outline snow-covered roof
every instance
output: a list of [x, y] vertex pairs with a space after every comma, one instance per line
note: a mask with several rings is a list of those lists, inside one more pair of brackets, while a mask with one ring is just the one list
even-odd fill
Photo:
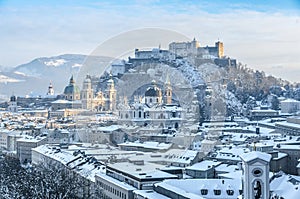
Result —
[[286, 103], [295, 102], [300, 103], [300, 101], [293, 99], [287, 99], [280, 102], [282, 103]]
[[278, 173], [280, 174], [275, 175], [271, 182], [270, 183], [270, 189], [272, 193], [271, 196], [276, 196], [274, 195], [280, 196], [277, 198], [282, 197], [288, 199], [298, 199], [300, 194], [300, 181], [299, 176], [288, 175], [283, 173]]
[[217, 166], [221, 164], [221, 162], [206, 160], [203, 161], [192, 165], [193, 166], [186, 167], [186, 169], [194, 170], [203, 171], [204, 171], [213, 167]]
[[283, 149], [290, 150], [300, 150], [300, 144], [297, 145], [293, 144], [280, 144], [280, 146], [275, 147], [281, 150], [281, 149], [285, 150]]
[[243, 161], [247, 162], [257, 159], [261, 159], [267, 162], [270, 162], [272, 156], [269, 154], [258, 151], [252, 151], [252, 152], [241, 154], [240, 157]]
[[152, 142], [148, 141], [150, 142], [142, 142], [144, 143], [138, 142], [127, 142], [119, 144], [118, 145], [118, 146], [133, 147], [145, 148], [149, 149], [164, 150], [168, 149], [173, 145], [171, 144], [162, 143], [156, 142]]
[[215, 170], [218, 172], [222, 172], [229, 173], [237, 170], [240, 168], [236, 165], [221, 164], [217, 166], [216, 165]]
[[113, 178], [109, 176], [104, 173], [101, 173], [99, 172], [95, 174], [96, 179], [98, 177], [99, 177], [111, 183], [116, 185], [121, 188], [125, 190], [135, 190], [136, 188], [126, 183]]
[[164, 165], [162, 165], [151, 163], [141, 164], [137, 164], [126, 162], [121, 162], [119, 163], [109, 164], [107, 167], [107, 169], [113, 169], [123, 173], [129, 174], [139, 179], [148, 179], [155, 178], [155, 179], [159, 178], [164, 179], [173, 178], [177, 178], [177, 176], [172, 174], [167, 173], [158, 169], [163, 168], [164, 168]]
[[190, 150], [186, 150], [180, 154], [175, 154], [177, 155], [177, 159], [176, 157], [172, 162], [187, 164], [189, 164], [194, 160], [198, 153], [197, 151]]
[[144, 198], [159, 199], [170, 199], [170, 198], [156, 192], [152, 190], [134, 190], [134, 193], [139, 196], [142, 196]]
[[276, 125], [284, 126], [292, 128], [300, 129], [300, 124], [292, 123], [285, 121], [281, 122], [276, 122]]
[[[169, 190], [179, 195], [184, 196], [190, 198], [201, 199], [205, 198], [224, 199], [236, 199], [240, 194], [239, 195], [239, 191], [241, 188], [241, 180], [224, 179], [182, 179], [178, 180], [166, 180], [162, 182], [156, 184], [153, 186], [160, 187], [161, 187], [167, 190]], [[201, 189], [205, 189], [208, 191], [207, 195], [201, 195]], [[221, 190], [221, 194], [220, 195], [216, 195], [213, 190]], [[229, 195], [227, 194], [227, 190], [233, 190], [233, 195]]]
[[59, 149], [59, 147], [55, 147], [50, 145], [42, 145], [40, 146], [32, 149], [32, 151], [34, 151], [47, 157], [48, 157], [53, 160], [57, 161], [79, 173], [82, 176], [94, 182], [95, 182], [95, 174], [97, 173], [101, 173], [105, 172], [104, 166], [97, 166], [97, 167], [93, 164], [91, 164], [92, 156], [86, 157], [81, 154], [82, 153], [74, 154], [73, 151], [67, 150]]
[[119, 125], [112, 125], [108, 126], [98, 127], [97, 130], [102, 131], [111, 131], [109, 132], [115, 131], [121, 128], [120, 127]]
[[16, 140], [18, 141], [16, 142], [25, 142], [36, 143], [48, 138], [44, 137], [35, 137], [29, 136], [25, 136]]

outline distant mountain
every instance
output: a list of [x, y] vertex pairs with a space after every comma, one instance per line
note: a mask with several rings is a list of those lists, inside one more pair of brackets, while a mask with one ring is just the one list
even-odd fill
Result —
[[[80, 74], [80, 70], [84, 71], [85, 73], [97, 71], [97, 68], [105, 66], [113, 59], [106, 57], [88, 57], [87, 55], [75, 54], [66, 54], [57, 56], [37, 58], [30, 62], [25, 64], [20, 65], [8, 71], [0, 71], [0, 96], [8, 98], [10, 95], [14, 94], [18, 96], [32, 95], [35, 96], [41, 95], [45, 95], [50, 82], [52, 82], [56, 94], [62, 93], [64, 88], [69, 82], [70, 78], [73, 74], [76, 80], [78, 73], [80, 77], [86, 74]], [[77, 84], [81, 86], [82, 82], [78, 80]], [[88, 60], [88, 67], [86, 67], [86, 60]]]

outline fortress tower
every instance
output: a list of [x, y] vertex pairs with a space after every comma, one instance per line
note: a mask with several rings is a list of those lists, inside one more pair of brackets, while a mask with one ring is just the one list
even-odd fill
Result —
[[217, 48], [218, 56], [219, 58], [223, 58], [224, 56], [224, 46], [223, 42], [218, 41], [218, 42], [215, 43], [215, 47]]

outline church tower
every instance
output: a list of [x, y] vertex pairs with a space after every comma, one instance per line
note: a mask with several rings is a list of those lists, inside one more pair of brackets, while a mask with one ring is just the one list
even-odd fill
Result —
[[108, 104], [108, 110], [111, 111], [115, 111], [116, 109], [116, 90], [114, 86], [114, 81], [112, 77], [112, 75], [110, 75], [110, 78], [107, 83], [107, 88]]
[[49, 95], [52, 96], [54, 95], [54, 91], [52, 83], [50, 82], [48, 89], [48, 91], [46, 95], [49, 96]]
[[11, 112], [18, 112], [17, 101], [17, 100], [16, 96], [12, 95], [10, 98], [10, 101], [8, 103], [8, 111]]
[[81, 93], [82, 108], [85, 109], [92, 110], [93, 108], [93, 92], [91, 79], [90, 75], [87, 75], [83, 82], [83, 85]]
[[72, 74], [72, 77], [70, 79], [69, 85], [65, 87], [64, 92], [65, 99], [71, 101], [80, 100], [80, 91], [79, 87], [75, 84], [75, 81]]
[[243, 198], [246, 199], [269, 199], [270, 186], [269, 183], [269, 163], [271, 159], [271, 155], [269, 154], [257, 151], [251, 151], [253, 152], [241, 154], [240, 157], [241, 157], [243, 164]]
[[152, 85], [146, 90], [145, 95], [145, 102], [148, 106], [152, 107], [153, 105], [157, 105], [162, 104], [162, 99], [163, 97], [161, 89], [156, 85], [156, 81], [154, 80], [152, 80]]
[[172, 104], [172, 88], [169, 78], [169, 76], [167, 76], [167, 80], [165, 84], [165, 99], [166, 99], [165, 103], [168, 104]]

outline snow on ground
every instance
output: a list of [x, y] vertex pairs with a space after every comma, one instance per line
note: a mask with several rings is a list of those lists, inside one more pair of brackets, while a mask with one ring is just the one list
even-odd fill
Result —
[[52, 66], [57, 67], [66, 63], [67, 61], [63, 59], [55, 59], [57, 60], [52, 60], [44, 62], [44, 64], [48, 66]]

